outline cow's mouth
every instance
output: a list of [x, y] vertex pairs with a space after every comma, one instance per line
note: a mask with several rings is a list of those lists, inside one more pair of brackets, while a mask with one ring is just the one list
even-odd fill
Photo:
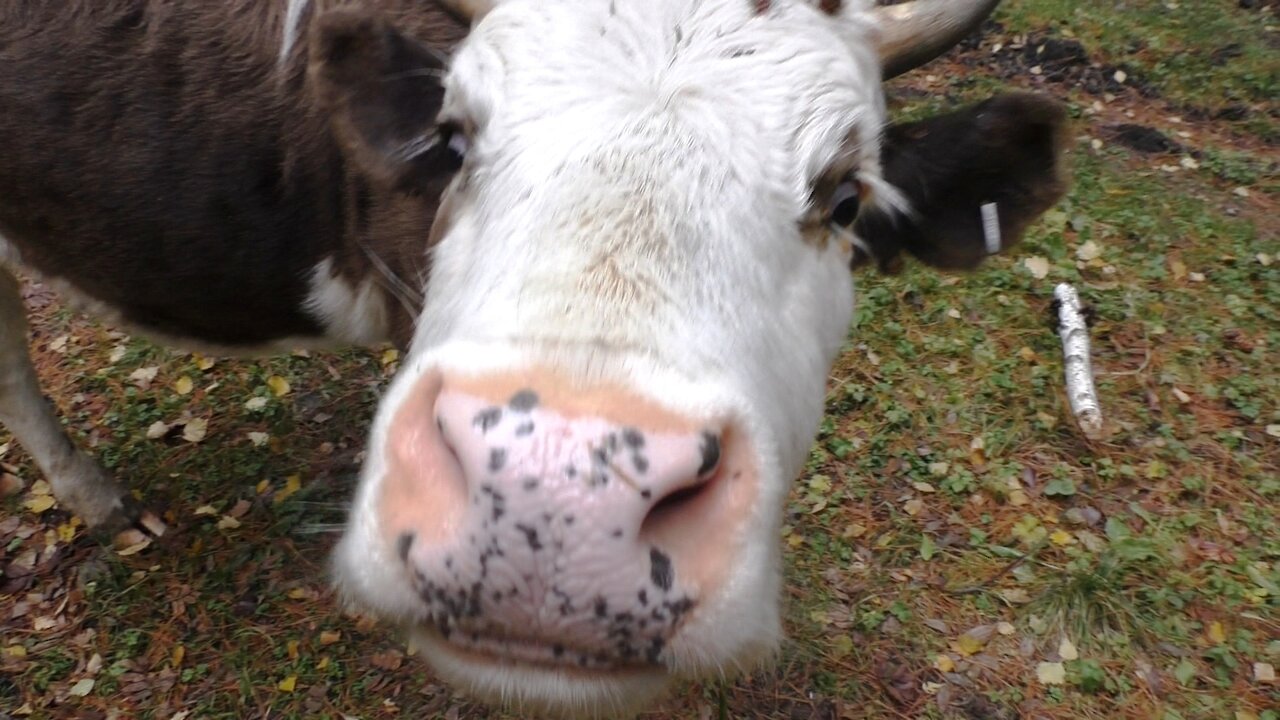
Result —
[[600, 648], [590, 648], [489, 629], [484, 631], [478, 630], [454, 629], [443, 631], [439, 628], [427, 625], [418, 628], [432, 650], [444, 650], [465, 661], [494, 666], [520, 666], [532, 669], [543, 669], [561, 672], [568, 670], [585, 675], [615, 675], [636, 672], [663, 672], [663, 666], [655, 660], [632, 657], [628, 658]]

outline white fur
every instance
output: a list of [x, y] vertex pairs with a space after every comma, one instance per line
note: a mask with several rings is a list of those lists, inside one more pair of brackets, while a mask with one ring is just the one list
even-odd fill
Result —
[[[789, 485], [802, 467], [822, 412], [826, 376], [845, 337], [854, 304], [847, 243], [807, 242], [796, 226], [810, 203], [812, 185], [841, 154], [854, 153], [865, 182], [892, 195], [880, 178], [878, 135], [884, 118], [878, 62], [871, 41], [870, 0], [850, 1], [836, 20], [802, 0], [776, 0], [768, 16], [754, 16], [750, 0], [507, 0], [480, 22], [453, 62], [443, 116], [476, 129], [464, 177], [451, 188], [451, 225], [434, 253], [428, 293], [408, 361], [380, 407], [348, 531], [335, 556], [340, 585], [355, 602], [409, 623], [423, 610], [378, 531], [376, 500], [386, 467], [381, 455], [392, 418], [421, 374], [441, 369], [476, 372], [542, 365], [578, 380], [620, 383], [690, 417], [734, 416], [746, 430], [759, 474], [758, 498], [729, 565], [729, 579], [715, 596], [703, 598], [661, 656], [672, 677], [717, 675], [752, 666], [771, 653], [781, 639], [779, 530]], [[601, 711], [587, 706], [619, 692], [618, 705], [629, 707], [645, 693], [639, 686], [538, 682], [499, 668], [471, 669], [440, 652], [427, 657], [450, 678], [479, 693], [593, 716]], [[847, 147], [851, 130], [861, 143]]]
[[311, 290], [304, 304], [305, 309], [323, 325], [327, 337], [340, 342], [361, 345], [369, 345], [385, 341], [390, 333], [390, 314], [385, 295], [372, 273], [355, 286], [343, 277], [334, 273], [332, 258], [324, 258], [314, 269], [311, 281]]
[[278, 62], [281, 67], [285, 66], [301, 32], [301, 18], [311, 0], [286, 0], [287, 4], [282, 34], [282, 39]]

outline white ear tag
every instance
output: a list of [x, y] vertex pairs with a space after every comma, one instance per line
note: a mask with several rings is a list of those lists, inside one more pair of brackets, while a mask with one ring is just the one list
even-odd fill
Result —
[[996, 203], [988, 203], [981, 206], [981, 212], [986, 250], [989, 255], [997, 254], [1002, 249], [1002, 244], [997, 205]]

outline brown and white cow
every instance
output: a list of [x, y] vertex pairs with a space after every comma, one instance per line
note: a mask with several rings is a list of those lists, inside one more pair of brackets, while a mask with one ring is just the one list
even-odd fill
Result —
[[[122, 321], [168, 338], [252, 350], [318, 339], [353, 343], [393, 338], [411, 348], [377, 415], [349, 524], [334, 559], [338, 583], [353, 603], [406, 626], [441, 675], [478, 695], [556, 714], [593, 716], [635, 709], [677, 677], [726, 674], [752, 666], [776, 647], [781, 633], [779, 527], [788, 486], [801, 467], [822, 412], [826, 373], [846, 335], [854, 299], [851, 263], [896, 270], [904, 251], [936, 267], [971, 268], [1008, 245], [1062, 194], [1063, 110], [1042, 98], [1010, 94], [934, 120], [887, 128], [880, 80], [925, 62], [958, 41], [989, 13], [997, 0], [926, 0], [880, 9], [870, 0], [521, 0], [456, 2], [475, 22], [449, 63], [441, 58], [459, 32], [424, 0], [224, 0], [16, 0], [0, 7], [0, 227], [10, 256]], [[41, 398], [24, 348], [22, 311], [12, 276], [0, 273], [0, 417], [34, 456], [66, 505], [96, 524], [135, 520], [120, 488], [67, 440]]]

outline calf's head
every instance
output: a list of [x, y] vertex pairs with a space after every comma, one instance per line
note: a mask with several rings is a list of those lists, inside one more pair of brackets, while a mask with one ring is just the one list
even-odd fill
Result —
[[[878, 10], [868, 1], [814, 4], [798, 0], [507, 0], [488, 10], [448, 65], [379, 18], [346, 11], [322, 22], [313, 46], [313, 77], [330, 101], [336, 129], [352, 159], [393, 193], [449, 182], [429, 245], [431, 270], [410, 353], [378, 412], [349, 526], [335, 556], [340, 585], [357, 604], [408, 626], [428, 661], [447, 679], [477, 694], [563, 714], [595, 715], [633, 708], [676, 677], [718, 675], [748, 667], [775, 649], [781, 634], [779, 528], [789, 484], [801, 468], [822, 413], [825, 378], [846, 333], [854, 303], [850, 264], [868, 259], [892, 270], [901, 249], [941, 267], [970, 267], [1006, 245], [1059, 196], [1060, 109], [1039, 98], [1009, 95], [947, 117], [886, 130], [881, 68], [905, 69], [947, 48], [989, 12], [992, 1], [930, 0]], [[1000, 231], [984, 230], [980, 206], [995, 203]]]

